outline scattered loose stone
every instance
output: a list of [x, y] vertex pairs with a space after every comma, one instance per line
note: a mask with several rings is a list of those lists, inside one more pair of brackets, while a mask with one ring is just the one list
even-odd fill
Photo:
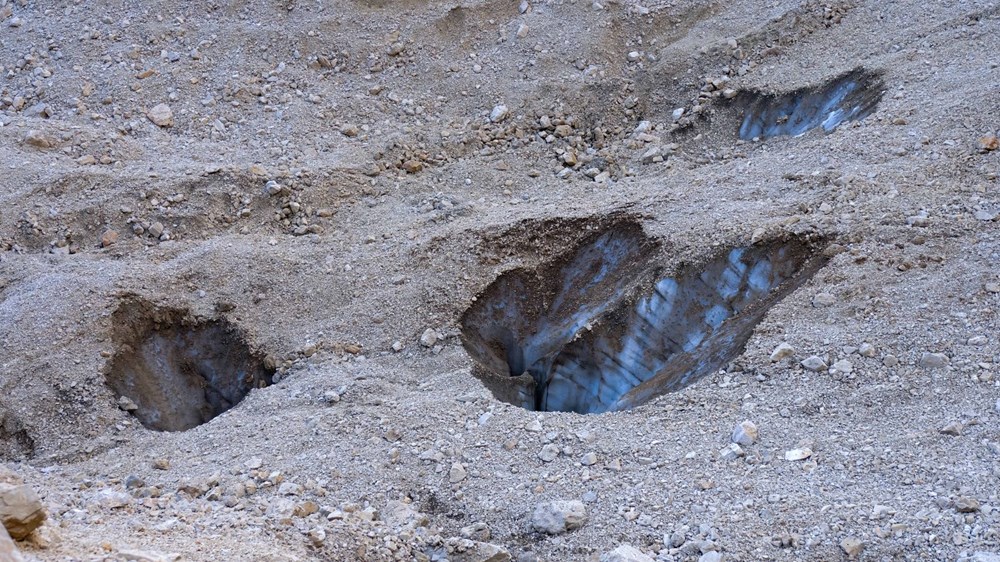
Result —
[[551, 462], [555, 460], [559, 455], [559, 447], [554, 444], [551, 443], [544, 445], [538, 455], [539, 458], [544, 462]]
[[587, 519], [586, 508], [582, 502], [574, 500], [564, 501], [565, 500], [538, 503], [531, 517], [531, 527], [538, 532], [554, 535], [559, 534], [579, 528], [585, 524]]
[[731, 443], [719, 451], [719, 454], [722, 459], [728, 461], [735, 460], [745, 455], [745, 453], [738, 443]]
[[722, 562], [723, 558], [722, 552], [714, 551], [706, 552], [699, 557], [698, 562]]
[[490, 116], [490, 121], [496, 123], [505, 120], [509, 115], [509, 110], [507, 106], [502, 104], [498, 104], [492, 109]]
[[429, 348], [433, 347], [437, 343], [438, 339], [438, 335], [436, 331], [432, 328], [428, 328], [422, 334], [419, 341], [422, 346]]
[[841, 548], [850, 559], [854, 559], [858, 557], [864, 548], [864, 543], [859, 539], [855, 537], [847, 537], [841, 541], [840, 546]]
[[781, 360], [794, 354], [794, 349], [791, 345], [786, 342], [781, 342], [772, 352], [770, 356], [770, 362], [777, 362]]
[[612, 551], [601, 555], [600, 562], [653, 562], [653, 559], [645, 554], [635, 547], [627, 544], [622, 544]]
[[597, 463], [597, 457], [596, 453], [592, 452], [587, 452], [581, 459], [581, 464], [585, 466], [591, 466]]
[[964, 426], [961, 422], [957, 421], [953, 421], [943, 427], [938, 431], [942, 434], [954, 436], [961, 436]]
[[843, 373], [847, 374], [853, 372], [853, 366], [851, 362], [845, 359], [842, 359], [835, 362], [832, 367], [837, 371]]
[[955, 502], [955, 509], [960, 513], [972, 513], [980, 511], [980, 502], [976, 499], [971, 497], [961, 496]]
[[101, 239], [101, 247], [108, 247], [114, 244], [118, 241], [119, 235], [117, 231], [112, 230], [108, 230], [103, 233]]
[[457, 463], [453, 463], [449, 472], [449, 482], [453, 483], [458, 483], [466, 479], [467, 475], [467, 470], [461, 463]]
[[828, 366], [825, 360], [818, 356], [812, 355], [801, 362], [801, 365], [808, 370], [816, 372], [826, 370]]
[[883, 359], [882, 363], [887, 367], [893, 367], [898, 366], [899, 362], [898, 358], [893, 355], [886, 355]]
[[37, 148], [50, 148], [55, 145], [55, 140], [36, 130], [29, 130], [26, 135], [24, 140], [25, 144], [33, 146]]
[[502, 547], [494, 544], [476, 541], [464, 538], [451, 538], [444, 542], [448, 553], [448, 560], [454, 562], [508, 562], [512, 559], [510, 553]]
[[172, 110], [167, 104], [161, 103], [148, 110], [147, 116], [151, 122], [160, 127], [171, 127], [174, 123]]
[[918, 363], [921, 368], [932, 369], [943, 368], [948, 364], [949, 360], [948, 356], [942, 353], [936, 353], [924, 352], [921, 356]]
[[813, 305], [817, 307], [825, 307], [833, 305], [836, 301], [836, 297], [832, 294], [823, 292], [815, 295], [813, 299]]
[[754, 444], [757, 440], [759, 432], [757, 426], [751, 421], [747, 420], [740, 423], [733, 430], [731, 439], [733, 443], [737, 444], [744, 447], [748, 447]]
[[118, 550], [118, 554], [121, 559], [130, 562], [175, 562], [181, 560], [181, 555], [174, 553], [161, 553], [152, 551], [130, 550], [132, 549], [124, 550]]
[[982, 346], [987, 344], [988, 340], [986, 336], [979, 335], [981, 336], [973, 336], [967, 340], [967, 345], [974, 346]]
[[876, 356], [876, 348], [871, 344], [866, 342], [861, 344], [858, 349], [858, 352], [861, 356], [870, 358]]
[[810, 448], [796, 448], [785, 452], [784, 457], [787, 461], [797, 461], [804, 460], [812, 456], [813, 452]]
[[12, 538], [16, 540], [23, 540], [42, 524], [46, 517], [46, 513], [38, 495], [31, 487], [25, 484], [16, 485], [5, 483], [0, 483], [0, 522]]

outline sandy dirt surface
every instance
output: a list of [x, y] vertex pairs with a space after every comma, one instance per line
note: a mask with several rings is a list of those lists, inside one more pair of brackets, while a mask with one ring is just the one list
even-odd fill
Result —
[[[296, 0], [149, 2], [0, 0], [0, 459], [11, 476], [38, 491], [49, 518], [18, 547], [26, 560], [391, 560], [516, 561], [999, 560], [1000, 548], [1000, 6], [994, 1], [870, 1]], [[584, 244], [616, 228], [638, 233], [642, 254], [621, 277], [623, 310], [632, 310], [657, 279], [693, 277], [732, 249], [796, 241], [824, 263], [767, 305], [745, 341], [699, 380], [629, 409], [605, 413], [539, 412], [510, 403], [522, 382], [472, 359], [466, 316], [504, 275], [521, 275], [538, 313], [557, 308], [547, 288]], [[863, 77], [871, 113], [826, 132], [739, 139], [743, 116], [809, 96], [823, 102], [844, 76]], [[569, 531], [542, 525], [535, 507], [548, 502], [577, 502], [586, 519]], [[605, 303], [608, 293], [572, 290], [561, 303], [573, 311]], [[596, 316], [568, 340], [618, 329], [622, 314]], [[747, 420], [758, 434], [733, 448], [734, 428]]]

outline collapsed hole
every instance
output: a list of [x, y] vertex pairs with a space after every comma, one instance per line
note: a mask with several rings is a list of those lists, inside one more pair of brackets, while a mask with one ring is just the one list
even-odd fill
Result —
[[265, 365], [265, 360], [250, 348], [239, 331], [223, 319], [196, 321], [180, 310], [159, 308], [143, 301], [124, 303], [114, 314], [115, 338], [119, 351], [112, 359], [106, 382], [116, 395], [128, 399], [119, 401], [147, 428], [159, 431], [182, 431], [205, 423], [238, 404], [253, 389], [271, 385], [274, 369]]
[[462, 318], [463, 344], [479, 366], [473, 371], [502, 400], [533, 410], [595, 413], [632, 408], [666, 392], [677, 391], [738, 356], [767, 310], [812, 276], [824, 261], [804, 240], [777, 241], [757, 246], [734, 248], [716, 256], [700, 267], [691, 267], [644, 287], [653, 246], [633, 226], [612, 229], [582, 244], [563, 264], [546, 264], [532, 271], [516, 270], [504, 274], [491, 284]]
[[872, 113], [884, 94], [884, 84], [876, 73], [859, 68], [826, 82], [820, 86], [800, 89], [780, 95], [749, 91], [741, 93], [736, 103], [743, 106], [743, 118], [738, 132], [740, 140], [759, 140], [782, 135], [798, 136], [820, 126], [827, 134], [844, 122], [863, 119]]

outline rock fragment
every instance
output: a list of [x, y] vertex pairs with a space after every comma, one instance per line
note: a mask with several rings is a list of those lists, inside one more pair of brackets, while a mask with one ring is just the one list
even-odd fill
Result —
[[939, 430], [939, 433], [946, 435], [955, 436], [961, 436], [964, 426], [960, 421], [954, 421], [947, 424]]
[[840, 546], [849, 559], [856, 559], [860, 554], [864, 548], [864, 543], [856, 537], [847, 537], [840, 542]]
[[16, 540], [23, 540], [44, 522], [46, 513], [39, 497], [32, 488], [24, 484], [14, 485], [0, 482], [0, 522], [12, 538]]
[[759, 433], [757, 426], [752, 421], [746, 420], [737, 425], [733, 430], [731, 438], [732, 442], [744, 447], [748, 447], [754, 444], [757, 440]]
[[770, 362], [777, 362], [794, 354], [794, 348], [786, 342], [782, 342], [774, 349], [770, 355]]
[[745, 453], [739, 444], [731, 443], [719, 451], [719, 456], [724, 460], [730, 461], [745, 456]]
[[531, 528], [538, 532], [553, 535], [564, 533], [582, 527], [587, 521], [586, 508], [582, 502], [575, 500], [558, 500], [556, 501], [539, 503], [533, 511], [530, 522]]
[[936, 353], [924, 352], [921, 356], [918, 363], [921, 368], [928, 369], [936, 369], [945, 367], [948, 364], [949, 360], [948, 356], [943, 353]]
[[461, 463], [457, 463], [453, 463], [449, 472], [449, 482], [453, 484], [461, 482], [466, 479], [467, 475], [467, 470]]
[[653, 559], [648, 556], [634, 546], [627, 544], [622, 544], [612, 551], [601, 555], [600, 562], [653, 562]]
[[960, 513], [973, 513], [980, 510], [980, 502], [974, 498], [966, 496], [961, 496], [955, 502], [955, 509]]
[[147, 111], [147, 118], [156, 125], [163, 128], [172, 127], [174, 124], [173, 114], [171, 108], [166, 104], [162, 103], [153, 107]]
[[816, 372], [825, 371], [828, 367], [826, 361], [821, 357], [813, 355], [807, 358], [801, 362], [801, 365], [808, 370]]
[[438, 335], [436, 331], [431, 328], [427, 328], [422, 334], [419, 340], [420, 344], [425, 347], [430, 348], [436, 344], [438, 340]]
[[804, 460], [812, 456], [813, 452], [810, 448], [806, 447], [807, 448], [798, 448], [786, 451], [783, 457], [788, 461], [797, 461]]

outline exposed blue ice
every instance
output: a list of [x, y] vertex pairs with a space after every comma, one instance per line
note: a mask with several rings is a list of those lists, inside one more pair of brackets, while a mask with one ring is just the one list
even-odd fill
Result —
[[883, 93], [881, 81], [873, 74], [861, 70], [857, 70], [832, 80], [819, 88], [798, 90], [784, 95], [759, 95], [746, 107], [738, 135], [743, 140], [764, 139], [780, 135], [799, 136], [819, 126], [828, 134], [844, 122], [862, 119], [873, 112]]

